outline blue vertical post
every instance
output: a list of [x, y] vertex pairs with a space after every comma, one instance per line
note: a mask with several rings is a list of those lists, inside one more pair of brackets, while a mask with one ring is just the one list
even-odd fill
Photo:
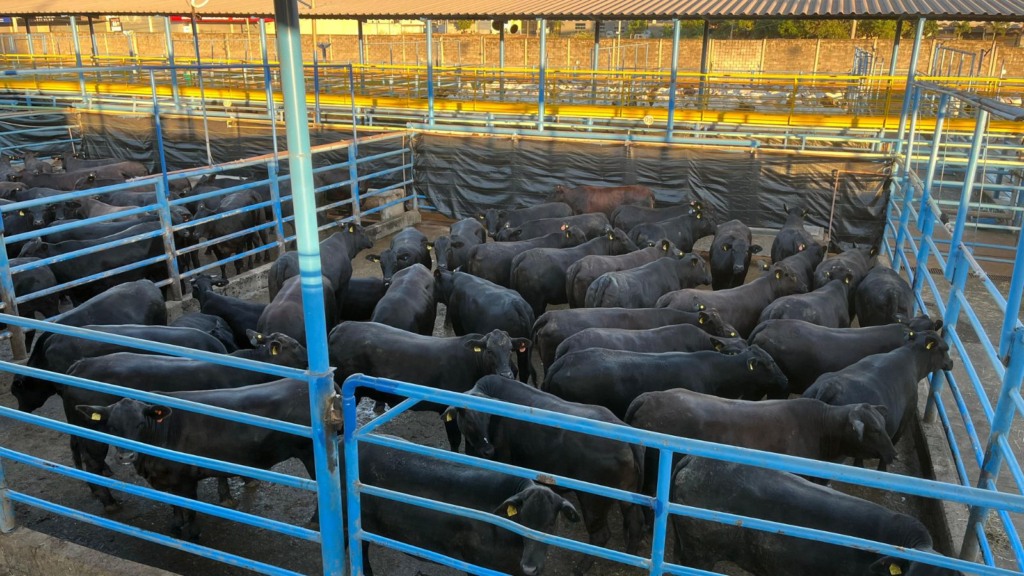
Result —
[[543, 132], [545, 123], [545, 102], [546, 80], [547, 55], [546, 48], [546, 20], [542, 18], [538, 18], [539, 34], [539, 52], [538, 95], [538, 110], [537, 129]]
[[[991, 429], [977, 485], [980, 488], [987, 488], [990, 482], [995, 483], [1005, 457], [999, 445], [999, 440], [1010, 432], [1016, 410], [1013, 397], [1020, 392], [1022, 380], [1024, 376], [1024, 329], [1014, 329], [1009, 343], [1010, 353], [1008, 366], [1004, 374], [1002, 386], [993, 417]], [[976, 527], [983, 527], [989, 515], [987, 508], [972, 506], [970, 512], [966, 532], [960, 553], [960, 558], [974, 561], [978, 554], [979, 545]], [[1007, 316], [1017, 317], [1016, 309], [1006, 311]], [[1021, 252], [1018, 250], [1017, 261], [1021, 264]]]
[[664, 572], [666, 538], [668, 519], [668, 507], [672, 481], [672, 451], [662, 448], [659, 455], [658, 470], [654, 511], [654, 531], [652, 541], [651, 562], [652, 560], [651, 574], [659, 576]]
[[78, 75], [81, 95], [84, 102], [88, 103], [88, 92], [86, 88], [84, 70], [82, 72], [83, 64], [80, 41], [76, 17], [72, 15], [68, 17], [71, 30], [72, 40], [75, 54], [76, 66], [79, 70]]
[[431, 127], [434, 123], [434, 81], [433, 58], [433, 46], [432, 23], [432, 19], [425, 19], [426, 27], [426, 33], [427, 83], [428, 113], [427, 122]]
[[352, 216], [357, 223], [361, 223], [360, 192], [358, 178], [358, 166], [357, 162], [358, 158], [356, 142], [354, 139], [347, 149], [349, 168], [349, 176], [352, 201]]
[[[15, 289], [4, 239], [5, 232], [2, 220], [0, 217], [0, 286], [4, 307], [2, 312], [12, 315], [18, 315], [16, 300], [17, 296]], [[24, 332], [22, 328], [14, 325], [8, 325], [7, 329], [11, 334], [11, 340], [12, 354], [15, 360], [24, 360], [27, 356], [27, 351], [24, 339]]]
[[[1018, 244], [1015, 256], [1014, 266], [1007, 298], [1007, 303], [1019, 303], [1024, 295], [1024, 234], [1018, 233]], [[999, 346], [999, 356], [1004, 362], [1008, 363], [1012, 341], [1017, 322], [1017, 315], [1011, 312], [1012, 308], [1009, 307], [1004, 316]]]
[[319, 245], [315, 208], [314, 188], [304, 83], [298, 9], [296, 0], [274, 0], [275, 16], [285, 115], [299, 264], [310, 376], [310, 401], [320, 523], [322, 542], [323, 573], [327, 575], [342, 574], [344, 570], [344, 534], [342, 524], [341, 491], [336, 435], [324, 420], [333, 399], [334, 384], [328, 360], [328, 355]]
[[916, 72], [924, 30], [924, 26], [926, 21], [924, 18], [919, 18], [917, 23], [911, 56], [904, 93], [902, 108], [898, 128], [896, 147], [896, 153], [898, 154], [902, 151], [909, 110], [911, 105], [910, 92], [912, 86], [915, 80]]
[[[980, 109], [978, 115], [974, 131], [960, 199], [955, 226], [951, 238], [949, 260], [953, 260], [955, 255], [960, 251], [969, 205], [973, 191], [981, 148], [988, 122], [989, 114], [988, 110]], [[946, 279], [952, 278], [952, 272], [947, 261]]]
[[[910, 137], [908, 144], [906, 160], [901, 179], [901, 186], [904, 195], [903, 199], [899, 225], [894, 247], [894, 255], [898, 255], [902, 250], [908, 230], [910, 211], [913, 195], [913, 187], [911, 183], [911, 173], [913, 169], [911, 158], [916, 138], [916, 126], [919, 114], [921, 95], [921, 89], [913, 87], [913, 98]], [[896, 256], [891, 265], [896, 272], [900, 272], [902, 261]]]
[[679, 61], [680, 25], [679, 19], [673, 19], [673, 29], [672, 48], [669, 93], [668, 112], [666, 128], [666, 141], [671, 141], [673, 137], [677, 95], [678, 69]]
[[705, 94], [707, 87], [707, 76], [709, 69], [710, 29], [709, 21], [704, 19], [702, 33], [702, 40], [700, 62], [700, 80], [698, 90], [698, 107], [702, 112], [705, 106]]
[[156, 135], [157, 148], [162, 178], [157, 182], [156, 194], [163, 233], [162, 237], [165, 253], [168, 257], [167, 266], [169, 278], [172, 282], [171, 287], [171, 295], [174, 300], [182, 300], [182, 290], [176, 250], [172, 228], [173, 224], [170, 211], [169, 196], [169, 186], [165, 153], [162, 135], [162, 128], [159, 105], [156, 89], [155, 73], [151, 68], [149, 72], [154, 120], [154, 128]]
[[[358, 445], [356, 441], [357, 426], [352, 424], [357, 422], [357, 403], [354, 394], [346, 394], [342, 401], [343, 419], [348, 425], [344, 426], [343, 435], [343, 441], [345, 462], [346, 502], [348, 514], [348, 523], [347, 528], [349, 536], [354, 536], [362, 532], [361, 519], [361, 500], [359, 490], [359, 476]], [[363, 575], [363, 562], [361, 542], [349, 540], [350, 556], [350, 566], [349, 575]]]
[[165, 46], [167, 65], [168, 63], [171, 84], [172, 96], [173, 101], [176, 108], [180, 108], [180, 97], [177, 72], [176, 70], [173, 39], [169, 15], [164, 17], [164, 27], [166, 47]]
[[934, 184], [935, 173], [937, 169], [938, 157], [941, 148], [943, 132], [950, 96], [944, 93], [940, 98], [935, 120], [935, 124], [929, 158], [923, 183], [922, 199], [918, 217], [918, 227], [923, 228], [925, 219], [934, 219], [930, 206], [931, 191]]

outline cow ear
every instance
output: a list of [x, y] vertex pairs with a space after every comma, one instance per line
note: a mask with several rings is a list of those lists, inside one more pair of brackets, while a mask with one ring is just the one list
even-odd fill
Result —
[[941, 319], [937, 319], [934, 323], [934, 327], [933, 329], [937, 332], [941, 331], [943, 327], [943, 320]]
[[347, 229], [348, 233], [355, 233], [356, 231], [355, 225], [350, 223]]
[[282, 349], [282, 343], [276, 339], [272, 341], [271, 340], [269, 348], [271, 356], [279, 355]]
[[909, 568], [909, 560], [891, 556], [887, 556], [878, 560], [871, 565], [869, 569], [869, 574], [873, 576], [900, 576], [906, 573]]
[[869, 251], [869, 256], [873, 257], [877, 255], [879, 250], [877, 249], [879, 248], [872, 246]]
[[166, 417], [170, 415], [172, 411], [169, 407], [157, 405], [151, 405], [144, 408], [143, 414], [148, 418], [152, 418], [157, 424], [161, 423]]
[[720, 351], [724, 348], [725, 344], [721, 339], [714, 337], [709, 337], [710, 342], [715, 350]]
[[265, 339], [264, 335], [256, 331], [251, 329], [246, 329], [246, 335], [250, 342], [253, 347], [257, 347], [261, 345]]
[[749, 360], [748, 358], [747, 366], [749, 371], [754, 371], [756, 370], [757, 360], [756, 358], [750, 358]]
[[76, 410], [90, 421], [100, 423], [105, 423], [109, 418], [110, 407], [102, 406], [77, 405]]
[[522, 502], [523, 498], [518, 494], [507, 499], [498, 506], [494, 513], [497, 515], [508, 518], [513, 518], [519, 514], [522, 506]]
[[938, 337], [932, 335], [926, 336], [926, 342], [925, 349], [930, 350], [936, 347], [939, 341]]
[[573, 236], [571, 230], [569, 230], [567, 226], [563, 225], [561, 229], [564, 231], [566, 239], [567, 238], [572, 238]]
[[751, 246], [750, 245], [749, 251], [751, 254], [755, 254], [759, 253], [763, 250], [762, 246], [755, 244]]
[[883, 405], [872, 405], [871, 407], [875, 409], [883, 418], [883, 419], [887, 417], [888, 413], [888, 408]]
[[857, 437], [857, 442], [863, 442], [864, 438], [865, 427], [864, 422], [855, 414], [857, 413], [851, 411], [850, 417], [852, 428]]
[[662, 240], [661, 244], [660, 246], [662, 251], [666, 252], [670, 250], [669, 249], [671, 245], [669, 241], [667, 240]]
[[777, 279], [781, 279], [782, 277], [782, 271], [780, 270], [776, 270], [774, 276]]
[[427, 249], [428, 251], [432, 251], [433, 249], [433, 244], [432, 242], [428, 242], [427, 245]]
[[810, 212], [806, 209], [803, 209], [801, 212], [801, 217], [806, 218], [809, 213]]
[[449, 407], [441, 414], [442, 418], [445, 423], [449, 423], [455, 421], [457, 417], [457, 412], [458, 408], [454, 407]]
[[847, 273], [844, 277], [843, 282], [848, 285], [851, 284], [853, 276], [849, 273]]
[[560, 230], [564, 231], [568, 230], [569, 226], [570, 225], [566, 223], [562, 223], [560, 227]]
[[441, 268], [438, 268], [434, 270], [434, 274], [433, 274], [435, 279], [440, 279], [442, 270]]
[[527, 338], [513, 338], [512, 340], [513, 346], [517, 352], [523, 353], [527, 351], [531, 343], [531, 340]]
[[567, 500], [563, 500], [560, 507], [560, 511], [563, 515], [567, 519], [571, 522], [575, 523], [579, 522], [581, 518], [579, 514], [573, 505]]
[[376, 254], [370, 254], [365, 256], [366, 260], [371, 262], [378, 263], [380, 262], [380, 256]]

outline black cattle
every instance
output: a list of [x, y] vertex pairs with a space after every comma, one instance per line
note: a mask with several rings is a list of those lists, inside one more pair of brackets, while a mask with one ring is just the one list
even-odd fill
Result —
[[518, 255], [513, 259], [510, 274], [511, 287], [521, 294], [533, 309], [536, 316], [543, 314], [548, 304], [561, 304], [566, 302], [566, 271], [571, 264], [588, 255], [611, 255], [622, 254], [636, 250], [636, 246], [628, 239], [626, 233], [620, 230], [610, 230], [602, 235], [577, 246], [569, 248], [535, 248]]
[[703, 237], [715, 234], [717, 228], [713, 221], [701, 212], [694, 210], [692, 212], [654, 223], [639, 224], [629, 231], [629, 237], [639, 246], [646, 246], [655, 245], [659, 240], [667, 239], [684, 252], [692, 252], [695, 242]]
[[660, 242], [657, 246], [651, 246], [621, 255], [588, 255], [570, 265], [566, 273], [566, 294], [569, 305], [573, 308], [584, 307], [587, 290], [594, 281], [603, 274], [635, 268], [664, 257], [681, 257], [684, 253], [673, 246], [668, 240]]
[[808, 213], [805, 209], [798, 207], [787, 208], [784, 206], [787, 216], [782, 228], [778, 232], [772, 244], [771, 253], [772, 262], [777, 263], [788, 257], [803, 251], [816, 242], [813, 237], [804, 227], [804, 219]]
[[[808, 481], [790, 473], [702, 458], [686, 457], [674, 471], [671, 500], [679, 504], [833, 532], [932, 553], [932, 540], [926, 528], [915, 518], [892, 511], [880, 505]], [[677, 557], [680, 564], [710, 571], [718, 561], [728, 560], [755, 574], [764, 575], [818, 576], [824, 574], [835, 576], [963, 576], [960, 572], [870, 552], [734, 525], [673, 515], [672, 520], [677, 536]]]
[[[311, 479], [316, 477], [311, 440], [300, 436], [187, 411], [175, 411], [167, 407], [125, 398], [108, 405], [76, 404], [75, 412], [102, 431], [159, 447], [258, 468], [266, 469], [294, 457], [300, 459]], [[169, 392], [168, 396], [309, 427], [309, 384], [304, 380], [285, 379], [226, 390], [208, 390]], [[197, 486], [201, 479], [213, 477], [224, 478], [232, 474], [143, 454], [126, 455], [124, 449], [118, 448], [123, 461], [133, 463], [136, 470], [154, 489], [197, 500]], [[201, 535], [194, 510], [173, 506], [174, 518], [171, 529], [175, 535], [187, 540], [196, 540]]]
[[522, 339], [521, 346], [516, 348], [520, 381], [526, 382], [529, 375], [530, 337], [535, 317], [529, 304], [515, 291], [463, 272], [450, 272], [438, 269], [435, 273], [435, 301], [445, 303], [447, 309], [446, 313], [456, 335], [475, 333], [486, 334], [496, 329], [506, 332], [510, 337]]
[[[51, 288], [58, 284], [53, 273], [47, 265], [31, 270], [16, 272], [12, 276], [14, 287], [14, 293], [19, 297], [25, 297], [37, 292]], [[18, 314], [23, 317], [33, 318], [38, 312], [44, 319], [59, 315], [59, 293], [50, 294], [17, 304]], [[37, 261], [39, 258], [15, 258], [9, 260], [9, 267], [13, 268]], [[30, 347], [32, 340], [31, 331], [26, 336], [26, 347]]]
[[[305, 316], [303, 308], [302, 281], [300, 277], [294, 276], [287, 280], [276, 296], [264, 309], [257, 323], [257, 332], [264, 333], [280, 332], [293, 338], [301, 344], [306, 347]], [[321, 274], [323, 307], [327, 329], [336, 324], [336, 298], [331, 281]]]
[[504, 229], [516, 228], [524, 223], [540, 219], [559, 218], [565, 218], [573, 215], [572, 207], [562, 202], [551, 202], [523, 208], [510, 210], [487, 209], [484, 214], [478, 214], [475, 218], [484, 222], [487, 232], [492, 238], [496, 238], [499, 232]]
[[200, 312], [193, 312], [182, 315], [168, 324], [173, 327], [193, 328], [201, 331], [217, 339], [225, 347], [225, 353], [233, 352], [238, 349], [233, 333], [229, 324], [221, 317]]
[[696, 312], [657, 308], [637, 309], [615, 308], [581, 308], [575, 309], [549, 311], [539, 317], [534, 325], [531, 338], [546, 371], [554, 360], [556, 350], [559, 344], [570, 336], [588, 328], [616, 328], [634, 330], [640, 330], [678, 324], [691, 324], [702, 328], [712, 335], [724, 336], [735, 335], [735, 329], [724, 322], [717, 310], [708, 310]]
[[[64, 375], [77, 360], [102, 356], [120, 352], [136, 352], [140, 354], [157, 354], [136, 348], [58, 334], [50, 334], [34, 347], [27, 362], [27, 366]], [[217, 353], [226, 353], [224, 346], [211, 335], [189, 328], [127, 324], [114, 325], [87, 325], [83, 327], [100, 332], [119, 335]], [[19, 401], [19, 410], [32, 412], [42, 406], [50, 396], [59, 392], [57, 386], [48, 380], [27, 376], [16, 376], [12, 386], [12, 392]]]
[[120, 163], [122, 159], [115, 158], [87, 159], [80, 158], [72, 154], [65, 154], [62, 159], [63, 168], [67, 172], [74, 172], [84, 170]]
[[366, 260], [380, 264], [385, 285], [389, 285], [397, 272], [420, 263], [429, 271], [433, 265], [431, 254], [431, 248], [425, 235], [414, 228], [408, 226], [393, 237], [389, 248], [378, 254], [367, 255]]
[[715, 351], [650, 353], [592, 348], [566, 354], [554, 362], [545, 374], [542, 390], [571, 401], [605, 406], [620, 418], [624, 416], [631, 402], [642, 393], [680, 388], [727, 398], [760, 399], [767, 394], [777, 394], [787, 391], [787, 380], [770, 356], [759, 347], [753, 346], [735, 354], [725, 354]]
[[[195, 211], [195, 219], [198, 220], [239, 210], [241, 211], [230, 216], [204, 222], [195, 227], [194, 234], [199, 239], [214, 240], [229, 236], [233, 237], [220, 240], [209, 247], [218, 261], [265, 245], [264, 232], [255, 232], [251, 230], [265, 222], [265, 213], [263, 209], [251, 208], [264, 201], [255, 190], [244, 190], [228, 194], [221, 198], [215, 209], [204, 199]], [[236, 275], [242, 272], [245, 258], [234, 260]], [[254, 268], [256, 255], [252, 254], [248, 258], [249, 269]], [[220, 265], [222, 277], [227, 277], [226, 262]], [[263, 253], [263, 261], [269, 261], [270, 251], [266, 249]], [[243, 230], [250, 230], [248, 233], [240, 234]]]
[[[4, 235], [8, 237], [32, 231], [42, 227], [46, 223], [45, 207], [35, 207], [22, 209], [3, 213], [2, 217], [4, 229]], [[17, 258], [28, 240], [19, 241], [5, 244], [8, 258]], [[15, 203], [9, 200], [0, 200], [0, 207]]]
[[0, 181], [0, 199], [8, 199], [13, 200], [16, 194], [24, 191], [29, 188], [26, 184], [19, 182]]
[[877, 251], [874, 247], [868, 248], [853, 248], [823, 261], [815, 268], [813, 286], [816, 290], [836, 278], [842, 278], [847, 274], [851, 274], [850, 313], [854, 313], [852, 297], [860, 283], [872, 268]]
[[[47, 242], [54, 243], [72, 240], [84, 240], [95, 239], [116, 234], [141, 223], [160, 221], [157, 213], [141, 214], [133, 220], [94, 223], [58, 232], [46, 233], [43, 237]], [[81, 220], [67, 219], [53, 222], [47, 227], [53, 227]]]
[[260, 317], [267, 305], [253, 302], [220, 294], [213, 290], [214, 286], [223, 287], [229, 283], [226, 279], [205, 274], [197, 274], [190, 279], [193, 294], [200, 304], [200, 312], [222, 318], [228, 325], [234, 335], [236, 346], [240, 348], [247, 348], [250, 344], [250, 340], [247, 334], [250, 330], [255, 331]]
[[915, 300], [912, 288], [900, 275], [888, 266], [876, 266], [870, 270], [858, 286], [854, 295], [854, 306], [859, 325], [863, 327], [878, 326], [897, 322], [902, 318], [910, 318], [913, 312]]
[[562, 185], [556, 185], [551, 195], [546, 200], [550, 202], [564, 202], [572, 207], [575, 214], [593, 213], [602, 213], [610, 218], [616, 209], [624, 205], [634, 205], [653, 209], [655, 199], [653, 191], [646, 186], [633, 184], [622, 186], [597, 186], [583, 185], [572, 188]]
[[[896, 451], [885, 430], [885, 407], [866, 404], [833, 406], [811, 399], [752, 401], [719, 398], [682, 388], [641, 394], [629, 406], [624, 419], [631, 426], [676, 436], [826, 461], [841, 461], [848, 457], [859, 459], [878, 459], [890, 463], [896, 458]], [[657, 454], [652, 451], [648, 455], [645, 474], [646, 492], [653, 495], [656, 484]]]
[[[832, 405], [867, 403], [884, 406], [889, 410], [886, 419], [886, 429], [895, 444], [900, 438], [911, 419], [916, 417], [918, 390], [918, 382], [934, 371], [952, 369], [953, 363], [949, 355], [949, 347], [935, 331], [916, 332], [906, 344], [892, 351], [866, 357], [836, 372], [823, 374], [802, 395], [808, 398], [815, 398]], [[885, 469], [884, 462], [879, 464], [879, 469]]]
[[[72, 214], [67, 202], [53, 202], [24, 208], [20, 210], [31, 214], [33, 227], [40, 228], [47, 226], [57, 220], [65, 219]], [[38, 187], [32, 187], [14, 192], [13, 199], [17, 202], [25, 202], [65, 194], [64, 191]]]
[[[529, 343], [526, 339], [510, 337], [500, 330], [493, 330], [485, 335], [475, 334], [447, 338], [419, 335], [377, 323], [343, 322], [332, 330], [329, 337], [330, 364], [336, 367], [334, 378], [340, 386], [348, 376], [358, 373], [408, 382], [456, 392], [466, 392], [483, 376], [496, 373], [512, 378], [511, 351]], [[370, 389], [358, 389], [357, 395], [396, 405], [402, 398], [388, 393]], [[456, 426], [448, 422], [446, 429], [452, 450], [457, 451], [462, 439]], [[444, 406], [421, 401], [412, 409], [442, 412]]]
[[433, 242], [429, 243], [437, 260], [438, 269], [455, 270], [465, 266], [470, 249], [475, 246], [486, 242], [488, 232], [478, 220], [471, 218], [467, 218], [452, 224], [449, 229], [449, 235], [437, 237]]
[[616, 227], [626, 230], [631, 230], [638, 225], [646, 223], [655, 223], [699, 210], [709, 215], [706, 207], [695, 199], [685, 203], [665, 208], [650, 208], [641, 206], [629, 205], [620, 206], [611, 215], [612, 224]]
[[[579, 522], [579, 514], [570, 503], [547, 487], [525, 479], [372, 444], [363, 444], [359, 452], [360, 482], [366, 484], [487, 512], [509, 519], [527, 528], [553, 534], [559, 513], [571, 522]], [[365, 530], [443, 554], [459, 560], [505, 573], [532, 576], [542, 574], [545, 565], [547, 545], [487, 523], [374, 496], [362, 495], [360, 521]], [[368, 553], [369, 544], [363, 543], [363, 574], [373, 576]]]
[[371, 321], [380, 323], [411, 332], [423, 335], [432, 335], [436, 316], [436, 303], [434, 295], [434, 279], [429, 269], [420, 264], [415, 264], [409, 268], [405, 268], [396, 273], [384, 296], [380, 299], [371, 316]]
[[[89, 219], [119, 213], [135, 209], [133, 207], [112, 205], [96, 198], [91, 197], [65, 201], [64, 204], [72, 210], [71, 214], [82, 219]], [[134, 214], [112, 219], [111, 221], [119, 221], [125, 219], [130, 220], [135, 218]]]
[[[31, 188], [44, 188], [58, 190], [66, 192], [76, 190], [81, 186], [83, 182], [87, 182], [101, 178], [95, 170], [82, 170], [84, 171], [60, 173], [47, 173], [33, 174], [26, 171], [17, 176], [16, 180], [24, 183]], [[120, 178], [119, 182], [123, 182], [126, 178]], [[8, 179], [11, 180], [13, 176], [8, 175]]]
[[585, 301], [587, 307], [651, 308], [661, 296], [672, 291], [704, 284], [710, 284], [711, 278], [704, 260], [698, 254], [689, 254], [676, 258], [662, 258], [636, 268], [622, 271], [606, 273], [594, 281], [588, 289]]
[[[234, 388], [271, 381], [277, 378], [272, 375], [190, 359], [124, 352], [84, 359], [74, 363], [68, 371], [69, 375], [113, 384], [137, 390], [161, 392]], [[294, 340], [283, 334], [263, 335], [251, 331], [251, 342], [257, 348], [235, 351], [231, 356], [298, 368], [306, 366], [306, 350]], [[75, 408], [79, 405], [108, 405], [118, 401], [120, 397], [76, 387], [65, 387], [61, 394], [68, 423], [89, 427], [93, 424]], [[108, 445], [71, 436], [71, 449], [75, 466], [94, 473], [100, 473], [108, 469], [105, 462]], [[89, 485], [93, 495], [100, 500], [107, 512], [118, 511], [119, 505], [105, 487]]]
[[51, 162], [39, 160], [35, 151], [26, 151], [23, 155], [23, 171], [30, 174], [51, 174], [54, 168]]
[[866, 328], [828, 328], [797, 320], [771, 320], [759, 325], [747, 339], [751, 344], [761, 346], [772, 356], [789, 380], [789, 386], [792, 393], [801, 394], [822, 374], [838, 371], [868, 356], [891, 351], [905, 344], [914, 332], [941, 329], [942, 321], [931, 321], [926, 315], [909, 320], [909, 325], [897, 324]]
[[[336, 232], [319, 244], [322, 275], [329, 279], [339, 300], [336, 304], [340, 307], [340, 301], [349, 283], [353, 269], [351, 260], [362, 250], [372, 248], [374, 242], [366, 235], [362, 225], [351, 223], [345, 225], [342, 231]], [[267, 274], [269, 297], [272, 301], [288, 279], [299, 274], [298, 251], [287, 251], [275, 260]]]
[[471, 241], [475, 240], [477, 244], [487, 242], [487, 231], [483, 224], [478, 220], [473, 218], [465, 218], [454, 223], [449, 226], [449, 234], [452, 236], [460, 236]]
[[776, 265], [772, 265], [766, 275], [749, 283], [735, 288], [716, 291], [708, 291], [692, 289], [683, 289], [666, 294], [659, 299], [655, 306], [673, 308], [681, 310], [694, 311], [714, 308], [718, 310], [724, 320], [735, 328], [742, 337], [747, 337], [756, 325], [762, 311], [774, 300], [800, 291], [800, 279], [792, 273]]
[[514, 242], [499, 242], [478, 245], [470, 249], [467, 258], [466, 271], [478, 277], [483, 278], [501, 286], [510, 287], [510, 274], [512, 262], [516, 256], [528, 250], [536, 248], [560, 248], [576, 246], [586, 241], [586, 235], [577, 227], [571, 227], [567, 229], [529, 240]]
[[[819, 244], [813, 243], [806, 246], [805, 249], [783, 259], [774, 265], [794, 274], [800, 281], [801, 287], [801, 292], [811, 291], [814, 285], [814, 270], [822, 261], [825, 255], [825, 247]], [[768, 270], [770, 266], [762, 263], [763, 270]]]
[[341, 297], [340, 307], [337, 311], [338, 321], [350, 320], [359, 321], [369, 321], [377, 305], [386, 293], [387, 289], [382, 279], [374, 277], [366, 277], [364, 278], [351, 278], [347, 288]]
[[773, 319], [796, 319], [831, 328], [847, 328], [851, 325], [848, 309], [851, 275], [848, 274], [840, 278], [836, 278], [824, 286], [808, 293], [784, 296], [775, 300], [765, 307], [759, 318], [758, 323]]
[[[467, 443], [467, 452], [502, 462], [634, 492], [642, 489], [644, 447], [563, 430], [553, 434], [551, 427], [459, 408], [449, 408], [444, 417], [446, 421], [455, 420]], [[468, 394], [615, 424], [623, 423], [603, 407], [568, 402], [527, 385], [499, 376], [488, 376], [479, 380]], [[610, 538], [608, 514], [617, 501], [584, 492], [577, 491], [580, 507], [591, 544], [604, 547]], [[639, 506], [620, 502], [627, 553], [637, 553], [642, 536], [643, 514]], [[585, 557], [576, 565], [575, 574], [581, 574], [591, 567], [593, 557]]]
[[691, 352], [716, 350], [730, 352], [742, 351], [748, 344], [733, 331], [731, 335], [717, 336], [710, 334], [698, 326], [687, 324], [674, 324], [657, 328], [634, 330], [611, 328], [588, 328], [568, 337], [557, 346], [554, 357], [555, 360], [569, 353], [594, 348], [654, 353], [665, 352]]
[[738, 287], [744, 283], [752, 255], [761, 252], [762, 246], [752, 243], [752, 236], [749, 227], [738, 220], [732, 220], [718, 226], [709, 254], [713, 290], [719, 290]]
[[603, 214], [597, 213], [593, 214], [584, 214], [561, 218], [547, 218], [527, 221], [515, 228], [503, 228], [494, 239], [500, 242], [515, 242], [533, 239], [551, 234], [560, 231], [564, 231], [573, 227], [578, 227], [587, 238], [596, 237], [611, 228], [609, 221]]
[[0, 179], [6, 180], [9, 174], [13, 174], [18, 173], [11, 167], [11, 157], [5, 154], [0, 153]]

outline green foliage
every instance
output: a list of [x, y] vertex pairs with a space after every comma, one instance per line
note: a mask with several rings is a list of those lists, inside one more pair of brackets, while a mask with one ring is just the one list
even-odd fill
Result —
[[969, 36], [972, 32], [972, 27], [970, 21], [960, 21], [956, 23], [954, 31], [956, 37], [961, 39]]
[[632, 37], [634, 35], [642, 34], [647, 31], [648, 27], [648, 22], [641, 20], [632, 20], [628, 22], [626, 32], [628, 37]]
[[[700, 38], [703, 33], [703, 21], [697, 20], [684, 20], [680, 22], [680, 34], [681, 38]], [[670, 24], [667, 28], [667, 37], [671, 37], [672, 26]]]
[[749, 38], [755, 27], [753, 20], [724, 20], [711, 23], [711, 36], [714, 38], [731, 38], [738, 39]]
[[1000, 21], [994, 21], [989, 23], [989, 26], [995, 37], [1005, 37], [1009, 29], [1009, 23]]
[[455, 26], [456, 30], [461, 31], [467, 31], [473, 28], [475, 21], [471, 20], [455, 20]]
[[896, 24], [895, 20], [860, 20], [858, 23], [857, 33], [859, 37], [868, 38], [891, 39], [895, 38]]

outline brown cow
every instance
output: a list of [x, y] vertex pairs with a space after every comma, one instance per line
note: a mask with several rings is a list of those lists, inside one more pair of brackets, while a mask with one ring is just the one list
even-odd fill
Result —
[[554, 191], [547, 201], [552, 202], [563, 202], [569, 205], [576, 214], [599, 212], [603, 213], [610, 218], [615, 209], [623, 205], [635, 205], [653, 208], [654, 204], [654, 193], [650, 188], [640, 185], [617, 186], [613, 187], [591, 186], [580, 186], [573, 188], [561, 185], [556, 185]]

